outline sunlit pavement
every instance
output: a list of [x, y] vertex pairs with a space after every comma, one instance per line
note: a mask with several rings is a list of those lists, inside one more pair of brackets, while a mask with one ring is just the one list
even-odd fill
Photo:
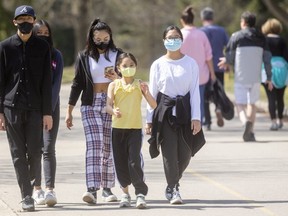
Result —
[[[288, 210], [288, 123], [285, 124], [283, 129], [278, 131], [269, 131], [270, 122], [267, 114], [257, 114], [257, 121], [255, 127], [255, 134], [257, 142], [243, 142], [242, 135], [244, 130], [237, 116], [231, 121], [225, 121], [224, 127], [220, 128], [214, 123], [211, 131], [204, 131], [207, 143], [192, 160], [180, 183], [180, 192], [185, 204], [181, 205], [170, 205], [163, 194], [166, 184], [163, 169], [161, 156], [152, 160], [149, 155], [148, 150], [147, 136], [144, 136], [143, 147], [146, 181], [149, 188], [149, 192], [146, 198], [148, 207], [145, 211], [134, 208], [135, 202], [134, 188], [130, 188], [133, 202], [130, 208], [119, 208], [119, 203], [104, 203], [101, 198], [101, 192], [98, 193], [98, 204], [87, 206], [82, 200], [82, 194], [86, 191], [85, 180], [85, 143], [79, 109], [80, 99], [74, 110], [74, 126], [70, 132], [65, 126], [64, 119], [70, 86], [64, 85], [61, 91], [61, 119], [57, 147], [57, 158], [56, 191], [58, 203], [53, 209], [45, 206], [36, 206], [36, 212], [22, 212], [20, 202], [20, 191], [17, 184], [5, 132], [0, 133], [0, 216], [28, 215], [55, 216], [67, 215], [72, 216], [77, 215], [111, 215], [156, 215], [231, 216], [287, 216]], [[120, 198], [121, 192], [118, 183], [112, 191]], [[145, 102], [143, 102], [143, 118], [145, 114]], [[215, 121], [215, 113], [211, 112]]]

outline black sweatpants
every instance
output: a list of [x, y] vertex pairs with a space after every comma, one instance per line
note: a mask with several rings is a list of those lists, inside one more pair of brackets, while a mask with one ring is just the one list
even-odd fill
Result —
[[163, 160], [164, 169], [167, 183], [169, 187], [173, 188], [178, 183], [181, 178], [183, 173], [189, 164], [191, 157], [191, 150], [187, 144], [181, 136], [181, 133], [173, 129], [168, 122], [166, 118], [165, 118], [162, 124], [163, 124], [162, 129], [163, 141], [161, 144], [161, 149]]
[[125, 188], [132, 183], [135, 189], [135, 195], [140, 194], [147, 195], [148, 188], [144, 181], [143, 164], [144, 166], [143, 158], [141, 153], [142, 141], [142, 129], [124, 129], [112, 128], [112, 139], [113, 153], [116, 172], [117, 178], [121, 186], [121, 187]]
[[19, 110], [5, 107], [4, 112], [6, 124], [6, 128], [7, 136], [10, 148], [12, 159], [14, 166], [19, 187], [21, 192], [22, 198], [26, 197], [28, 195], [32, 196], [33, 186], [33, 182], [35, 178], [37, 170], [38, 165], [41, 164], [42, 150], [43, 143], [42, 134], [43, 129], [42, 124], [43, 118], [40, 111], [33, 111]]

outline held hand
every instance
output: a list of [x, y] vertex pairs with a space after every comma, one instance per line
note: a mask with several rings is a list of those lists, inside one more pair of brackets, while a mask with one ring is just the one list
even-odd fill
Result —
[[213, 83], [216, 81], [216, 76], [214, 71], [211, 75], [211, 79]]
[[66, 126], [70, 131], [72, 126], [73, 128], [73, 118], [72, 114], [67, 114], [65, 120]]
[[196, 135], [201, 129], [201, 122], [198, 120], [192, 120], [191, 123], [191, 128], [193, 135]]
[[226, 63], [226, 58], [225, 57], [221, 57], [220, 59], [219, 57], [219, 63], [216, 65], [221, 69], [227, 70], [228, 66]]
[[4, 131], [6, 130], [5, 121], [4, 114], [2, 113], [0, 113], [0, 132], [1, 130]]
[[118, 118], [120, 118], [122, 114], [121, 113], [119, 108], [117, 107], [113, 109], [113, 114]]
[[272, 81], [266, 81], [266, 83], [268, 87], [269, 90], [272, 91], [274, 87]]
[[141, 90], [143, 93], [143, 94], [147, 95], [149, 92], [149, 87], [147, 83], [140, 81], [140, 86]]
[[152, 123], [146, 123], [145, 130], [145, 134], [147, 135], [151, 135], [152, 133]]
[[53, 121], [52, 116], [48, 115], [44, 115], [43, 118], [43, 129], [47, 131], [51, 130], [53, 125]]

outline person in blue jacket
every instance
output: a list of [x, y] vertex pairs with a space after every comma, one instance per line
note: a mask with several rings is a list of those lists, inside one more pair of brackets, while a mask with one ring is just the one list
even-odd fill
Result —
[[43, 20], [37, 20], [33, 28], [33, 33], [42, 39], [46, 41], [49, 45], [51, 53], [51, 60], [52, 82], [52, 110], [53, 126], [51, 130], [47, 131], [43, 130], [43, 163], [45, 182], [46, 192], [43, 191], [41, 187], [41, 163], [39, 164], [34, 185], [33, 197], [37, 204], [42, 205], [46, 204], [51, 207], [55, 205], [57, 201], [55, 193], [53, 190], [55, 186], [56, 163], [55, 146], [59, 127], [60, 111], [60, 99], [59, 95], [60, 91], [63, 72], [63, 58], [61, 52], [53, 46], [52, 34], [51, 29], [47, 21]]

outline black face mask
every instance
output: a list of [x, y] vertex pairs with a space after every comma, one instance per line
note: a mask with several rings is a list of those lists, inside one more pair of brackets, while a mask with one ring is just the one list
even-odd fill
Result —
[[47, 36], [40, 35], [42, 36], [38, 35], [40, 36], [36, 36], [46, 41], [47, 43], [48, 41], [48, 43], [49, 45], [51, 49], [52, 45], [51, 37]]
[[99, 43], [96, 44], [95, 42], [95, 44], [97, 49], [103, 50], [107, 49], [107, 48], [109, 45], [109, 43], [106, 43], [103, 42]]
[[28, 34], [32, 31], [33, 25], [33, 23], [25, 22], [18, 24], [17, 25], [18, 28], [22, 34]]

